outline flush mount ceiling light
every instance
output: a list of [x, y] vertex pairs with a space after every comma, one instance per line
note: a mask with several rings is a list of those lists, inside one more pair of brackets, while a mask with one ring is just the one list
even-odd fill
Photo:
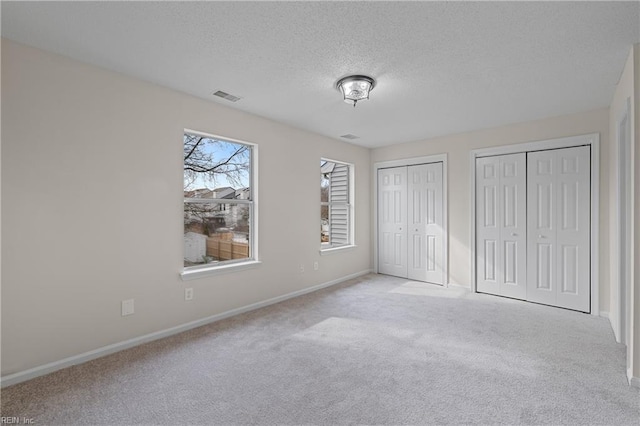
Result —
[[357, 102], [365, 99], [369, 99], [369, 92], [374, 88], [376, 83], [374, 79], [370, 77], [362, 75], [354, 75], [345, 77], [339, 80], [336, 85], [338, 89], [342, 92], [345, 102], [350, 104], [352, 101], [355, 108]]

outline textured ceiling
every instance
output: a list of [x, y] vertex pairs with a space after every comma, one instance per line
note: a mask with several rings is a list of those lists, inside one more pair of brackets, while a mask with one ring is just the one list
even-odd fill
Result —
[[[235, 108], [337, 139], [347, 133], [361, 137], [350, 143], [374, 147], [593, 109], [608, 106], [631, 45], [640, 41], [640, 2], [490, 2], [276, 2], [2, 2], [2, 36], [178, 90]], [[367, 74], [378, 80], [370, 100], [353, 107], [343, 102], [334, 82], [348, 74]], [[211, 95], [218, 89], [243, 98], [235, 104]]]

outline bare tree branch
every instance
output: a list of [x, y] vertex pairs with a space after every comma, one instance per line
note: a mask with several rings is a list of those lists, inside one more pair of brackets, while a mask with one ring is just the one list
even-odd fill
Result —
[[249, 149], [246, 145], [238, 144], [194, 135], [184, 134], [184, 182], [186, 190], [198, 180], [217, 183], [218, 178], [224, 176], [226, 181], [238, 186], [245, 185], [250, 166]]

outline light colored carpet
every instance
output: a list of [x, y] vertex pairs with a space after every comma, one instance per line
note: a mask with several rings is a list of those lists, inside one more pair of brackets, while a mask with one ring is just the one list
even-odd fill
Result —
[[324, 290], [125, 351], [2, 390], [2, 416], [32, 417], [37, 424], [65, 425], [114, 424], [324, 424], [567, 424], [640, 425], [640, 393], [626, 384], [623, 346], [615, 343], [607, 320], [574, 312], [378, 275], [368, 275]]

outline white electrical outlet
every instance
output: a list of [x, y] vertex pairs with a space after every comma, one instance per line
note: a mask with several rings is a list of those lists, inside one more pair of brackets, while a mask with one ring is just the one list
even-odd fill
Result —
[[304, 273], [305, 271], [305, 269], [304, 264], [300, 264], [299, 269], [300, 273]]
[[121, 304], [121, 315], [124, 316], [130, 315], [134, 314], [134, 299], [130, 299], [126, 300], [123, 300]]
[[185, 288], [185, 301], [188, 301], [193, 300], [194, 295], [194, 291], [193, 288]]
[[315, 261], [313, 267], [314, 265], [314, 269], [315, 271], [319, 270], [319, 262], [317, 261]]

